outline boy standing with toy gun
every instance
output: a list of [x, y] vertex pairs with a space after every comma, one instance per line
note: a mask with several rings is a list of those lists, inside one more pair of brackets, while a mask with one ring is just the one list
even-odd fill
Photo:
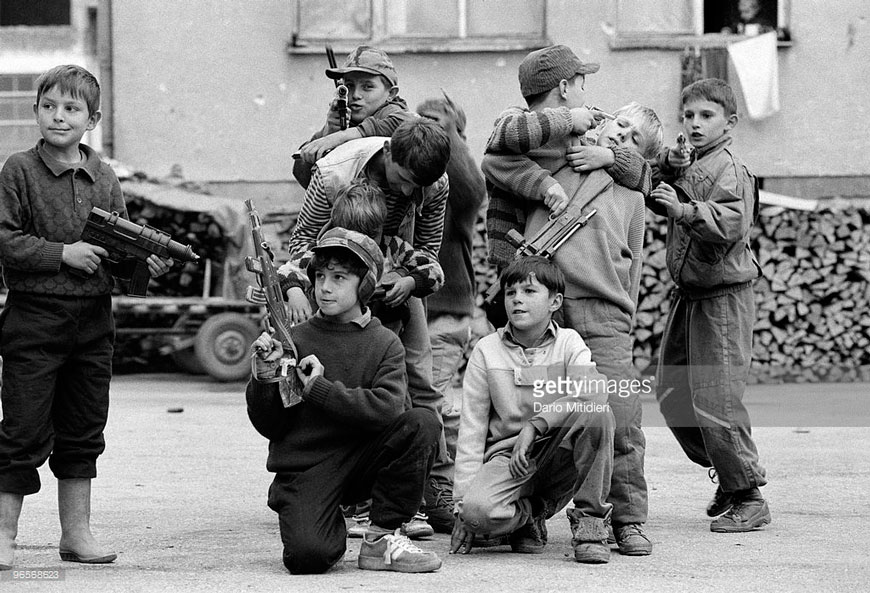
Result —
[[[90, 529], [91, 481], [96, 475], [96, 459], [105, 449], [103, 431], [107, 420], [115, 327], [111, 299], [113, 282], [105, 248], [79, 239], [86, 219], [94, 206], [127, 215], [118, 177], [94, 150], [79, 141], [100, 122], [100, 88], [95, 76], [77, 65], [55, 66], [38, 79], [34, 112], [42, 137], [33, 149], [11, 155], [0, 173], [0, 255], [8, 296], [0, 318], [0, 353], [3, 357], [0, 435], [0, 571], [13, 568], [16, 535], [24, 496], [40, 491], [39, 467], [47, 460], [58, 482], [58, 508], [61, 527], [60, 560], [93, 564], [111, 563], [117, 558], [96, 541]], [[152, 277], [167, 272], [172, 262], [150, 254], [145, 260]]]
[[124, 268], [128, 266], [131, 270], [127, 295], [144, 298], [151, 275], [149, 269], [148, 258], [153, 255], [163, 258], [169, 258], [182, 262], [196, 262], [201, 258], [192, 251], [191, 247], [172, 240], [168, 234], [152, 227], [139, 225], [123, 218], [116, 212], [110, 213], [95, 206], [90, 213], [81, 236], [82, 241], [104, 248], [107, 252], [106, 261], [120, 265], [120, 269], [114, 268], [115, 275], [121, 278], [125, 278]]
[[359, 46], [348, 55], [342, 68], [331, 67], [325, 71], [328, 78], [341, 82], [348, 90], [347, 98], [349, 113], [348, 128], [341, 127], [339, 105], [335, 100], [331, 102], [325, 125], [306, 143], [300, 147], [293, 165], [293, 176], [307, 190], [312, 176], [311, 168], [316, 161], [338, 146], [350, 140], [367, 137], [378, 136], [390, 137], [397, 127], [404, 122], [415, 118], [414, 114], [408, 111], [407, 103], [398, 95], [399, 89], [396, 71], [391, 60], [384, 51], [370, 46]]

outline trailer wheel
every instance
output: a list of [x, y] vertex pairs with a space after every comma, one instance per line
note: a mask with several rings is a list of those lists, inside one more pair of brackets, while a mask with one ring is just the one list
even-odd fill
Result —
[[251, 369], [250, 356], [250, 346], [259, 333], [258, 327], [252, 320], [238, 313], [220, 313], [206, 320], [196, 334], [194, 348], [198, 359], [207, 374], [220, 381], [233, 381], [242, 380], [248, 377]]

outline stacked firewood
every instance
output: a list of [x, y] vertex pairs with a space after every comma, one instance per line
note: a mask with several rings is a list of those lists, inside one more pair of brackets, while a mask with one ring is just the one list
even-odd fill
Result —
[[[870, 205], [867, 201], [826, 200], [817, 211], [790, 210], [778, 207], [763, 207], [752, 235], [752, 245], [765, 275], [755, 285], [757, 312], [754, 334], [752, 380], [761, 382], [870, 381]], [[643, 374], [653, 374], [670, 303], [670, 292], [673, 286], [665, 261], [665, 220], [648, 213], [639, 303], [636, 317], [634, 357], [636, 369]], [[484, 223], [480, 219], [474, 254], [479, 288], [483, 291], [495, 280], [495, 272], [486, 262]]]

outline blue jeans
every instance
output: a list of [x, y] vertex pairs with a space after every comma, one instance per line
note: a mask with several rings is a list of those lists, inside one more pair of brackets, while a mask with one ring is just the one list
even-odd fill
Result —
[[766, 485], [765, 470], [759, 463], [757, 449], [751, 435], [749, 414], [742, 401], [751, 361], [752, 332], [755, 316], [755, 302], [751, 283], [734, 287], [727, 287], [698, 298], [677, 291], [673, 300], [663, 337], [657, 374], [657, 396], [661, 411], [677, 440], [690, 460], [704, 467], [716, 469], [721, 487], [727, 493]]
[[444, 483], [452, 484], [455, 454], [461, 408], [461, 396], [458, 400], [449, 385], [458, 371], [471, 338], [471, 316], [461, 316], [450, 314], [443, 314], [431, 318], [428, 325], [432, 351], [433, 371], [433, 387], [435, 391], [444, 395], [441, 413], [444, 429], [442, 437], [442, 451], [430, 474]]
[[[608, 403], [614, 416], [615, 422], [613, 473], [608, 501], [613, 505], [612, 522], [616, 526], [632, 523], [646, 523], [648, 516], [648, 490], [644, 472], [645, 436], [641, 428], [642, 418], [642, 407], [637, 390], [614, 391], [608, 393]], [[626, 382], [634, 378], [632, 350], [631, 317], [617, 307], [598, 299], [584, 299], [564, 298], [562, 310], [563, 325], [575, 329], [581, 336], [591, 351], [598, 370], [610, 380]]]

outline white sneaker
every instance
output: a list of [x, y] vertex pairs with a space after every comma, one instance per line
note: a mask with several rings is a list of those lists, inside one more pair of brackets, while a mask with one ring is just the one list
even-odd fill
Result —
[[369, 570], [380, 570], [413, 573], [431, 572], [439, 569], [442, 563], [441, 559], [433, 552], [425, 552], [410, 542], [408, 537], [401, 535], [398, 530], [392, 534], [386, 534], [373, 541], [364, 537], [358, 559], [358, 565], [360, 569]]
[[366, 512], [352, 516], [353, 524], [347, 528], [347, 536], [351, 538], [363, 538], [371, 523], [371, 522], [368, 510]]

